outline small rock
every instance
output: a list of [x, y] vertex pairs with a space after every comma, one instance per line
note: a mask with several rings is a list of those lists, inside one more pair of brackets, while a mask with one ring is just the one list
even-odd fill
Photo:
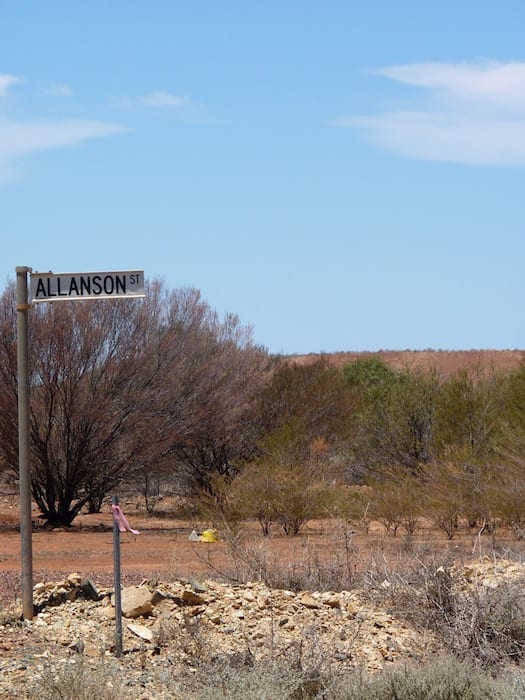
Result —
[[153, 639], [153, 631], [149, 628], [142, 625], [137, 624], [133, 623], [128, 623], [127, 628], [134, 634], [140, 638], [151, 642]]
[[182, 594], [182, 599], [185, 605], [202, 605], [206, 602], [203, 597], [191, 590], [184, 590]]
[[192, 589], [195, 593], [204, 593], [208, 591], [207, 586], [195, 578], [194, 579], [193, 577], [189, 579], [190, 585]]
[[319, 604], [313, 597], [310, 593], [303, 593], [300, 598], [300, 602], [307, 608], [316, 609], [320, 607]]
[[338, 596], [334, 595], [328, 598], [324, 601], [326, 605], [327, 605], [332, 608], [340, 608], [341, 606], [340, 598]]
[[100, 595], [94, 583], [89, 579], [84, 579], [80, 585], [80, 589], [85, 597], [90, 600], [99, 601]]
[[[129, 618], [136, 618], [140, 616], [146, 616], [151, 614], [153, 610], [153, 606], [151, 601], [152, 597], [151, 591], [146, 586], [131, 586], [122, 590], [121, 599], [122, 616]], [[111, 602], [114, 606], [114, 595]]]
[[76, 640], [70, 644], [68, 648], [80, 654], [84, 653], [85, 644], [83, 640], [82, 639], [78, 639]]

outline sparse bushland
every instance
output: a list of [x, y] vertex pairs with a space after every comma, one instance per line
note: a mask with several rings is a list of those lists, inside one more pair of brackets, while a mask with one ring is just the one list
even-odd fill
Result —
[[261, 527], [262, 535], [269, 536], [277, 526], [287, 535], [297, 535], [308, 521], [321, 516], [324, 503], [327, 496], [327, 487], [312, 470], [304, 467], [300, 471], [284, 465], [264, 463], [252, 465], [244, 470], [233, 488], [233, 492], [246, 516], [257, 519]]
[[447, 461], [426, 465], [419, 484], [412, 491], [414, 498], [422, 498], [425, 505], [425, 514], [432, 519], [437, 527], [445, 532], [449, 540], [462, 528], [479, 533], [494, 534], [499, 528], [509, 529], [517, 539], [522, 539], [524, 534], [525, 517], [523, 511], [523, 499], [525, 495], [525, 472], [522, 458], [514, 454], [501, 454], [492, 462], [473, 462], [456, 453]]
[[[297, 535], [308, 521], [330, 509], [329, 483], [373, 486], [375, 502], [365, 503], [360, 516], [348, 516], [364, 529], [371, 516], [382, 521], [389, 533], [417, 531], [421, 503], [427, 504], [434, 520], [452, 538], [463, 520], [474, 528], [508, 525], [520, 537], [523, 529], [518, 499], [509, 497], [525, 438], [525, 366], [506, 373], [470, 368], [445, 379], [432, 370], [392, 369], [377, 359], [357, 360], [337, 370], [325, 355], [306, 365], [285, 357], [272, 357], [252, 343], [250, 330], [229, 314], [222, 321], [195, 289], [168, 291], [161, 282], [152, 282], [144, 300], [113, 300], [81, 304], [42, 305], [31, 310], [31, 423], [33, 496], [45, 520], [54, 525], [69, 525], [81, 510], [96, 512], [109, 492], [139, 486], [151, 511], [161, 494], [152, 487], [159, 479], [171, 481], [180, 494], [203, 495], [222, 519], [256, 518], [266, 536], [281, 531]], [[16, 397], [16, 346], [14, 288], [10, 284], [0, 299], [0, 470], [17, 474]]]
[[[387, 662], [383, 671], [371, 675], [360, 669], [335, 673], [326, 668], [331, 649], [321, 648], [306, 631], [296, 645], [281, 648], [267, 640], [266, 661], [256, 660], [247, 640], [244, 652], [227, 654], [215, 647], [207, 635], [211, 625], [189, 609], [182, 619], [168, 618], [158, 626], [152, 654], [135, 649], [120, 660], [71, 657], [63, 663], [55, 659], [40, 659], [30, 687], [20, 687], [12, 697], [69, 700], [88, 697], [130, 700], [184, 698], [199, 700], [247, 698], [274, 700], [316, 699], [346, 700], [406, 698], [416, 700], [525, 699], [525, 682], [522, 669], [525, 652], [525, 582], [521, 579], [497, 578], [487, 586], [477, 583], [473, 574], [468, 585], [461, 566], [454, 570], [453, 561], [458, 555], [452, 550], [443, 554], [414, 546], [414, 552], [404, 548], [401, 536], [384, 538], [390, 547], [388, 554], [379, 548], [374, 557], [365, 559], [356, 545], [349, 520], [334, 517], [322, 543], [315, 544], [306, 538], [281, 538], [288, 545], [302, 549], [295, 565], [277, 560], [271, 550], [272, 538], [247, 536], [246, 532], [227, 541], [230, 562], [220, 570], [212, 569], [213, 577], [228, 578], [236, 583], [258, 580], [266, 582], [270, 599], [275, 588], [297, 591], [359, 590], [360, 601], [427, 632], [436, 642], [434, 656], [405, 664]], [[488, 541], [482, 553], [493, 556], [493, 570], [498, 572], [498, 556]], [[140, 682], [130, 683], [129, 669], [141, 668]], [[213, 547], [205, 547], [213, 568]], [[328, 541], [332, 546], [329, 556], [325, 548]]]
[[426, 513], [433, 521], [436, 527], [444, 532], [448, 539], [452, 539], [458, 531], [462, 523], [473, 528], [492, 521], [494, 515], [490, 495], [490, 485], [487, 472], [481, 467], [463, 460], [456, 456], [446, 461], [426, 465], [421, 482], [421, 489], [426, 495]]
[[525, 681], [518, 675], [495, 679], [485, 672], [468, 663], [461, 662], [451, 657], [442, 656], [426, 664], [415, 664], [389, 669], [381, 674], [372, 675], [358, 671], [342, 674], [306, 673], [292, 664], [270, 663], [251, 668], [243, 667], [233, 667], [223, 661], [215, 664], [208, 669], [199, 671], [191, 678], [180, 679], [176, 684], [174, 697], [185, 697], [189, 700], [244, 700], [248, 697], [254, 700], [357, 700], [521, 700], [525, 697]]
[[304, 590], [327, 591], [350, 590], [358, 585], [359, 551], [344, 523], [334, 524], [334, 529], [331, 535], [336, 544], [328, 557], [320, 547], [311, 543], [307, 540], [297, 540], [294, 549], [293, 561], [284, 562], [273, 553], [267, 541], [245, 537], [228, 543], [228, 562], [226, 567], [215, 572], [230, 580], [241, 583], [261, 580], [270, 588], [298, 591]]
[[263, 535], [267, 538], [278, 531], [290, 536], [298, 535], [308, 521], [325, 516], [332, 500], [334, 489], [333, 481], [340, 471], [340, 464], [334, 457], [331, 449], [324, 439], [316, 437], [307, 448], [304, 443], [304, 436], [298, 428], [288, 425], [266, 436], [259, 444], [259, 457], [239, 469], [239, 473], [232, 478], [216, 479], [212, 482], [212, 495], [205, 493], [200, 498], [201, 513], [207, 515], [214, 522], [218, 521], [230, 532], [236, 530], [236, 524], [241, 520], [255, 519], [259, 524]]
[[371, 516], [382, 523], [387, 534], [396, 535], [398, 530], [402, 525], [406, 533], [413, 535], [418, 527], [418, 520], [428, 512], [428, 497], [421, 480], [409, 473], [385, 474], [380, 481], [369, 480], [368, 484], [373, 495]]
[[[357, 433], [354, 440], [354, 453], [358, 462], [365, 465], [365, 475], [379, 472], [386, 466], [388, 470], [402, 470], [414, 474], [418, 473], [422, 465], [431, 462], [434, 456], [433, 443], [439, 387], [439, 381], [435, 373], [425, 374], [418, 372], [390, 372], [376, 380], [364, 382], [362, 386], [358, 412], [356, 416]], [[352, 392], [356, 393], [356, 385], [351, 385]]]
[[201, 516], [226, 532], [238, 532], [245, 520], [257, 520], [265, 537], [279, 534], [296, 535], [312, 520], [329, 518], [345, 521], [349, 526], [367, 534], [372, 520], [381, 523], [387, 536], [395, 536], [399, 531], [411, 537], [430, 522], [451, 540], [460, 532], [495, 535], [497, 531], [512, 533], [517, 540], [524, 538], [525, 518], [522, 505], [525, 492], [525, 473], [520, 456], [502, 454], [493, 464], [471, 462], [459, 451], [449, 454], [449, 460], [422, 465], [418, 474], [397, 468], [379, 470], [362, 485], [345, 485], [337, 479], [339, 467], [330, 455], [297, 463], [286, 449], [279, 449], [264, 455], [243, 467], [235, 478], [214, 480], [213, 497], [206, 493], [201, 502]]
[[494, 511], [501, 520], [502, 524], [511, 529], [517, 539], [521, 540], [525, 538], [525, 512], [524, 508], [525, 498], [525, 462], [522, 456], [515, 454], [505, 461], [505, 465], [495, 472], [494, 487], [492, 493], [492, 500]]
[[[153, 680], [154, 668], [144, 664], [144, 677], [159, 691], [155, 698], [198, 700], [327, 700], [392, 700], [397, 698], [405, 700], [523, 700], [525, 696], [525, 680], [519, 672], [507, 672], [495, 677], [470, 662], [459, 660], [451, 656], [439, 656], [426, 663], [397, 666], [374, 675], [359, 670], [343, 673], [327, 673], [320, 670], [303, 671], [299, 652], [285, 660], [271, 660], [255, 664], [249, 656], [235, 657], [216, 655], [213, 660], [200, 664], [197, 658], [190, 670], [180, 667], [159, 671], [157, 680]], [[138, 700], [145, 697], [153, 697], [146, 688], [125, 683], [126, 671], [124, 666], [110, 660], [86, 662], [82, 659], [72, 658], [63, 663], [52, 660], [45, 661], [40, 672], [33, 678], [30, 687], [13, 688], [17, 698], [28, 700]]]

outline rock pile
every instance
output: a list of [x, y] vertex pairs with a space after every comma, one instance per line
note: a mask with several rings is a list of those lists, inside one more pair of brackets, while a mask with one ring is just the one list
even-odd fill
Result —
[[[142, 697], [163, 698], [162, 691], [155, 685], [158, 672], [180, 666], [187, 668], [220, 659], [252, 665], [264, 659], [283, 660], [304, 669], [345, 670], [358, 667], [374, 671], [396, 662], [424, 658], [437, 649], [437, 642], [430, 634], [421, 632], [371, 604], [362, 591], [329, 592], [274, 590], [260, 582], [232, 585], [211, 581], [182, 580], [169, 583], [151, 580], [122, 589], [123, 637], [124, 656], [118, 661], [131, 679], [138, 678], [148, 693]], [[0, 613], [0, 697], [9, 697], [13, 684], [22, 687], [40, 672], [48, 659], [66, 660], [81, 654], [87, 663], [114, 656], [115, 630], [114, 591], [109, 588], [98, 589], [91, 581], [76, 573], [59, 582], [36, 584], [34, 591], [35, 613], [34, 620], [20, 622], [20, 612], [4, 610]], [[480, 562], [451, 572], [458, 584], [465, 587], [481, 580], [491, 586], [494, 577], [524, 575], [524, 566], [510, 562]]]
[[473, 586], [483, 586], [487, 588], [494, 588], [507, 581], [507, 583], [525, 578], [525, 565], [521, 563], [502, 559], [496, 559], [485, 556], [477, 560], [467, 563], [463, 567], [453, 568], [451, 574], [458, 586], [463, 589], [467, 589]]
[[[272, 590], [260, 582], [234, 586], [211, 581], [201, 583], [193, 580], [168, 583], [149, 581], [122, 589], [124, 663], [133, 666], [134, 652], [140, 652], [142, 666], [146, 657], [152, 666], [182, 664], [186, 666], [226, 656], [250, 664], [266, 658], [281, 659], [308, 668], [345, 669], [361, 665], [373, 671], [398, 660], [423, 657], [432, 646], [432, 640], [394, 618], [386, 612], [372, 608], [357, 592], [295, 592], [284, 590]], [[1, 662], [0, 695], [15, 681], [20, 682], [38, 660], [81, 653], [88, 658], [99, 659], [114, 652], [115, 632], [115, 611], [113, 590], [99, 589], [76, 573], [59, 582], [35, 584], [34, 595], [36, 615], [32, 621], [18, 622], [17, 617], [4, 612], [0, 632]]]

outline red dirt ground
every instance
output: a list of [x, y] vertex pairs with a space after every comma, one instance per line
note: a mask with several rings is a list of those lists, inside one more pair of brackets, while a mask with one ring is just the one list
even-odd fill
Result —
[[[168, 581], [181, 578], [214, 576], [220, 578], [231, 578], [234, 572], [234, 562], [227, 542], [207, 543], [189, 541], [189, 534], [197, 525], [173, 517], [171, 513], [148, 516], [141, 510], [134, 510], [136, 504], [123, 503], [123, 508], [132, 526], [140, 530], [140, 536], [124, 533], [120, 536], [122, 582], [127, 585], [152, 578]], [[79, 516], [71, 528], [50, 530], [35, 522], [32, 536], [34, 581], [57, 581], [74, 572], [90, 578], [99, 586], [111, 586], [113, 582], [113, 546], [112, 517], [108, 507], [100, 514]], [[442, 558], [447, 551], [453, 559], [460, 562], [493, 551], [494, 540], [473, 532], [461, 532], [449, 541], [442, 532], [424, 526], [414, 535], [407, 551], [407, 541], [402, 532], [395, 537], [385, 535], [381, 524], [373, 524], [369, 534], [353, 533], [351, 540], [351, 559], [357, 573], [378, 564], [395, 569], [411, 551], [423, 555], [435, 553]], [[246, 529], [250, 537], [248, 547], [257, 557], [258, 548], [263, 548], [260, 555], [281, 568], [300, 566], [306, 562], [315, 563], [316, 558], [328, 562], [345, 547], [334, 521], [316, 521], [309, 524], [299, 536], [262, 538], [257, 523], [247, 524]], [[21, 542], [18, 521], [17, 496], [0, 496], [0, 601], [5, 603], [20, 595]], [[496, 545], [503, 549], [507, 545], [514, 550], [520, 546], [508, 533], [500, 531]]]
[[[32, 538], [34, 580], [50, 580], [76, 571], [104, 583], [113, 570], [113, 530], [111, 513], [108, 505], [100, 514], [78, 516], [71, 527], [50, 529], [38, 522], [34, 522]], [[140, 535], [136, 536], [126, 532], [120, 535], [121, 565], [123, 577], [144, 578], [179, 574], [186, 576], [199, 573], [205, 569], [200, 560], [199, 547], [202, 552], [207, 545], [188, 541], [188, 537], [192, 528], [189, 523], [167, 517], [150, 517], [123, 504], [123, 508], [132, 526], [140, 531]], [[2, 496], [0, 500], [0, 578], [3, 572], [15, 572], [20, 570], [21, 542], [19, 527], [18, 500], [16, 496]], [[224, 547], [224, 543], [216, 543], [214, 547], [218, 552]]]
[[[525, 350], [486, 350], [452, 351], [445, 350], [397, 351], [382, 350], [378, 352], [338, 352], [325, 355], [334, 366], [340, 367], [349, 362], [359, 359], [379, 358], [387, 365], [397, 370], [410, 369], [420, 369], [424, 370], [435, 369], [440, 376], [447, 378], [461, 369], [470, 368], [479, 368], [486, 371], [495, 370], [507, 371], [517, 368], [525, 359]], [[314, 361], [319, 358], [318, 354], [290, 356], [290, 359], [301, 364]]]

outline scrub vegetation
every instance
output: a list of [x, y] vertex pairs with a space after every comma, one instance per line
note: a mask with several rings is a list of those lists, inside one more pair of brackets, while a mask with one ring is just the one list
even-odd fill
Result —
[[[70, 525], [80, 512], [97, 512], [113, 489], [142, 494], [148, 511], [153, 511], [163, 488], [186, 498], [194, 515], [221, 529], [230, 544], [237, 581], [254, 575], [272, 587], [333, 589], [360, 585], [412, 624], [438, 635], [451, 657], [370, 677], [357, 671], [348, 679], [305, 675], [300, 666], [234, 668], [218, 660], [213, 668], [198, 668], [191, 678], [171, 678], [176, 697], [246, 697], [291, 698], [496, 698], [525, 697], [521, 674], [504, 675], [507, 663], [519, 670], [525, 650], [523, 583], [509, 583], [466, 598], [452, 586], [445, 567], [410, 556], [410, 539], [422, 527], [439, 528], [450, 541], [462, 530], [478, 536], [503, 531], [517, 543], [525, 537], [525, 365], [501, 371], [472, 366], [443, 377], [436, 369], [391, 368], [373, 356], [336, 367], [324, 355], [305, 363], [267, 354], [235, 316], [218, 317], [195, 289], [169, 290], [160, 282], [151, 283], [144, 299], [42, 304], [30, 309], [30, 354], [32, 495], [44, 521], [53, 526]], [[304, 570], [279, 571], [237, 536], [243, 521], [259, 523], [262, 544], [276, 534], [295, 537], [313, 519], [332, 519], [342, 545], [334, 563], [306, 557]], [[16, 479], [18, 467], [15, 289], [10, 284], [0, 299], [0, 470], [5, 478]], [[351, 536], [354, 529], [367, 534], [371, 522], [380, 523], [387, 538], [399, 538], [406, 548], [407, 560], [396, 572], [355, 572]], [[35, 691], [35, 697], [80, 697], [87, 671], [81, 664], [67, 666], [62, 675], [49, 675]]]
[[[232, 528], [241, 520], [256, 519], [266, 537], [278, 532], [296, 536], [312, 518], [335, 516], [365, 530], [371, 519], [381, 522], [389, 535], [414, 534], [424, 517], [452, 538], [461, 527], [489, 531], [508, 527], [518, 540], [525, 535], [523, 449], [525, 445], [525, 365], [504, 371], [469, 367], [443, 378], [434, 368], [394, 370], [373, 356], [334, 367], [324, 355], [302, 364], [286, 357], [273, 357], [252, 342], [251, 333], [234, 315], [220, 319], [195, 289], [169, 290], [158, 280], [148, 286], [144, 300], [114, 300], [36, 305], [30, 312], [30, 356], [32, 494], [44, 520], [53, 525], [69, 525], [80, 511], [97, 512], [114, 487], [143, 492], [148, 509], [153, 510], [161, 482], [173, 492], [191, 497], [195, 509]], [[0, 299], [0, 470], [16, 479], [18, 468], [16, 334], [15, 288], [9, 284]]]

